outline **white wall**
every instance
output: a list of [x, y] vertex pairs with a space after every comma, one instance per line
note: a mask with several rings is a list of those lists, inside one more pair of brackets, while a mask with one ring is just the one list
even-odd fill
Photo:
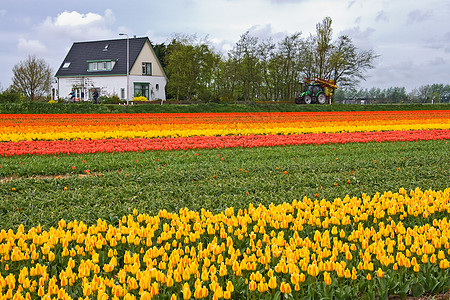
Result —
[[[137, 76], [134, 75], [130, 76], [130, 101], [133, 96], [134, 90], [134, 82], [142, 83], [147, 82], [150, 84], [149, 89], [152, 90], [153, 88], [153, 99], [148, 99], [151, 100], [157, 99], [166, 100], [165, 89], [166, 81], [165, 77], [161, 76]], [[159, 84], [159, 90], [156, 90], [156, 84]]]
[[[85, 100], [89, 100], [89, 90], [95, 88], [99, 89], [100, 96], [111, 96], [116, 95], [121, 97], [121, 89], [126, 87], [127, 80], [126, 76], [111, 76], [107, 77], [97, 76], [92, 77], [76, 78], [59, 78], [56, 86], [57, 94], [57, 98], [66, 98], [73, 88], [75, 86], [80, 89], [84, 87]], [[153, 99], [159, 99], [166, 100], [165, 90], [166, 80], [164, 76], [139, 76], [131, 75], [129, 79], [129, 100], [133, 99], [134, 87], [134, 82], [148, 82], [150, 85], [150, 91], [153, 87]], [[159, 90], [156, 90], [156, 84], [159, 84]], [[126, 96], [126, 89], [125, 91], [125, 98]]]

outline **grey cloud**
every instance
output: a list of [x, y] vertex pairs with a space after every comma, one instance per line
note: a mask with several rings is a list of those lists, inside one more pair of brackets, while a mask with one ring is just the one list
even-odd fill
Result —
[[278, 4], [291, 3], [299, 3], [307, 1], [305, 0], [270, 0], [270, 2]]
[[424, 47], [437, 50], [443, 49], [445, 53], [449, 53], [450, 51], [450, 32], [446, 32], [445, 34], [437, 36], [429, 36], [423, 40], [424, 42]]
[[382, 10], [378, 12], [376, 17], [375, 18], [376, 21], [378, 22], [382, 21], [387, 22], [389, 21], [389, 17], [387, 13], [383, 10]]
[[345, 35], [351, 38], [354, 42], [357, 47], [365, 50], [372, 49], [374, 48], [373, 41], [372, 43], [371, 37], [375, 31], [375, 29], [370, 27], [368, 27], [363, 30], [359, 27], [361, 26], [357, 26], [352, 28], [344, 30], [339, 33], [339, 35]]
[[433, 59], [429, 61], [429, 64], [433, 66], [439, 66], [445, 64], [445, 62], [444, 58], [440, 57], [437, 57], [433, 58]]
[[446, 53], [450, 53], [450, 32], [447, 32], [444, 36], [444, 40], [446, 45], [445, 49], [444, 49]]
[[446, 32], [444, 35], [444, 41], [449, 42], [450, 42], [450, 32]]
[[364, 30], [360, 30], [362, 29], [358, 26], [356, 26], [356, 27], [345, 30], [341, 32], [341, 34], [346, 35], [354, 39], [368, 39], [375, 31], [375, 29], [370, 27], [368, 27]]
[[409, 25], [414, 23], [418, 23], [431, 19], [432, 15], [433, 14], [429, 11], [426, 11], [424, 12], [420, 10], [417, 9], [412, 11], [407, 15], [407, 24]]
[[351, 8], [356, 2], [356, 0], [353, 0], [349, 1], [349, 2], [347, 6], [347, 8]]

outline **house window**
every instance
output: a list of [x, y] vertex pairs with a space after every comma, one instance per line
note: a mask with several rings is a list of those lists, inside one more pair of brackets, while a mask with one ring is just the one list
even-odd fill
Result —
[[88, 71], [111, 71], [113, 68], [115, 64], [115, 61], [110, 61], [88, 61]]
[[152, 75], [152, 65], [151, 63], [143, 62], [142, 65], [142, 75]]
[[67, 67], [68, 69], [71, 63], [69, 62], [65, 62], [63, 66], [63, 68], [65, 68], [66, 69]]
[[121, 88], [121, 99], [125, 99], [125, 88]]
[[97, 71], [97, 62], [91, 62], [93, 63], [89, 63], [89, 66], [88, 70], [91, 71]]
[[159, 91], [159, 84], [156, 84], [155, 89], [156, 87], [156, 91]]
[[136, 97], [143, 96], [149, 99], [149, 83], [134, 83], [134, 96]]

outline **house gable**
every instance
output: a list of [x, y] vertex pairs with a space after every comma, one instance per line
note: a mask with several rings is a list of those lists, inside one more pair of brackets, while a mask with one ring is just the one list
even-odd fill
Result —
[[130, 75], [144, 75], [143, 68], [143, 63], [151, 63], [151, 74], [145, 74], [148, 75], [166, 77], [166, 75], [159, 60], [156, 55], [148, 39], [144, 44], [137, 58], [132, 66], [130, 71]]

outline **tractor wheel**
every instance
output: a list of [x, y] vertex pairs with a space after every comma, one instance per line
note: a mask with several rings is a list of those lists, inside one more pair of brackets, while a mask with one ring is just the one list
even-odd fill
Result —
[[300, 96], [295, 98], [295, 103], [298, 104], [302, 104], [302, 100]]
[[304, 103], [307, 104], [311, 104], [312, 102], [312, 97], [309, 95], [305, 95], [303, 98]]
[[322, 91], [317, 97], [317, 102], [320, 104], [325, 104], [326, 102], [326, 96]]

